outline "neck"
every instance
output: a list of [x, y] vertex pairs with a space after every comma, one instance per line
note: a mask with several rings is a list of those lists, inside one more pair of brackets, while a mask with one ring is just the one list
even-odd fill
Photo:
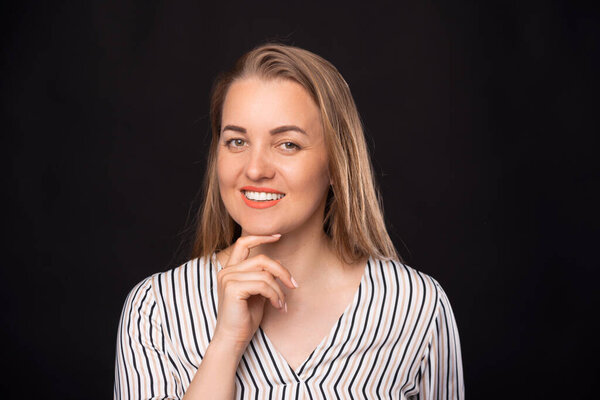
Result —
[[306, 232], [296, 232], [284, 234], [279, 241], [269, 244], [265, 244], [251, 249], [250, 253], [250, 257], [260, 254], [264, 254], [273, 259], [278, 261], [291, 272], [292, 276], [300, 282], [306, 282], [317, 278], [331, 268], [322, 268], [325, 266], [333, 266], [337, 264], [337, 258], [334, 253], [330, 244], [331, 240], [320, 228], [318, 231]]

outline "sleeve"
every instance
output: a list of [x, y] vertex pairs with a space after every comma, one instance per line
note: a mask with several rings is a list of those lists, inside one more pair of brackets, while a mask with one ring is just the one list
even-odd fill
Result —
[[165, 347], [165, 342], [160, 315], [152, 287], [152, 277], [149, 277], [135, 286], [126, 298], [119, 324], [117, 338], [114, 395], [114, 400], [129, 399], [179, 399], [183, 396], [180, 381], [170, 368], [169, 357]]
[[434, 399], [439, 400], [464, 400], [465, 397], [460, 343], [458, 331], [454, 315], [447, 297], [440, 285], [436, 281], [436, 286], [439, 292], [439, 298], [435, 317], [431, 331], [431, 338], [418, 373], [420, 378], [419, 392], [415, 399], [424, 400]]

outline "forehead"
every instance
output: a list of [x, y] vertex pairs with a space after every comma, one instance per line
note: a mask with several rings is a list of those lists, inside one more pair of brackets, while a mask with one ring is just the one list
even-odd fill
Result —
[[275, 79], [266, 80], [256, 77], [249, 77], [234, 81], [229, 88], [223, 105], [222, 120], [222, 125], [233, 124], [246, 125], [245, 128], [273, 128], [274, 126], [294, 124], [299, 126], [306, 130], [314, 130], [319, 128], [321, 124], [320, 110], [306, 90], [299, 84], [293, 80]]

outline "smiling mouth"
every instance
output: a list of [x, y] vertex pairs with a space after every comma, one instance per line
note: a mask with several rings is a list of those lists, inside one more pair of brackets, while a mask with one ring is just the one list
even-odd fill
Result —
[[246, 199], [257, 202], [263, 202], [274, 201], [282, 199], [286, 195], [281, 193], [261, 192], [256, 191], [242, 190], [242, 192]]

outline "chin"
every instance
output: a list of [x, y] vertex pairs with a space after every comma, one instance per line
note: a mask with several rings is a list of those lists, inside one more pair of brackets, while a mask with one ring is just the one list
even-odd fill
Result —
[[241, 226], [242, 230], [245, 235], [270, 235], [279, 233], [283, 233], [282, 231], [283, 225], [274, 221], [267, 222], [264, 218], [261, 218], [257, 220], [248, 221], [250, 220], [235, 221]]
[[279, 233], [274, 230], [264, 230], [266, 229], [255, 230], [243, 229], [243, 235], [246, 236], [268, 236], [273, 235], [277, 233]]
[[241, 226], [243, 231], [245, 235], [256, 235], [260, 236], [267, 235], [271, 235], [279, 233], [283, 233], [281, 228], [274, 226], [263, 225], [255, 224], [245, 224]]

